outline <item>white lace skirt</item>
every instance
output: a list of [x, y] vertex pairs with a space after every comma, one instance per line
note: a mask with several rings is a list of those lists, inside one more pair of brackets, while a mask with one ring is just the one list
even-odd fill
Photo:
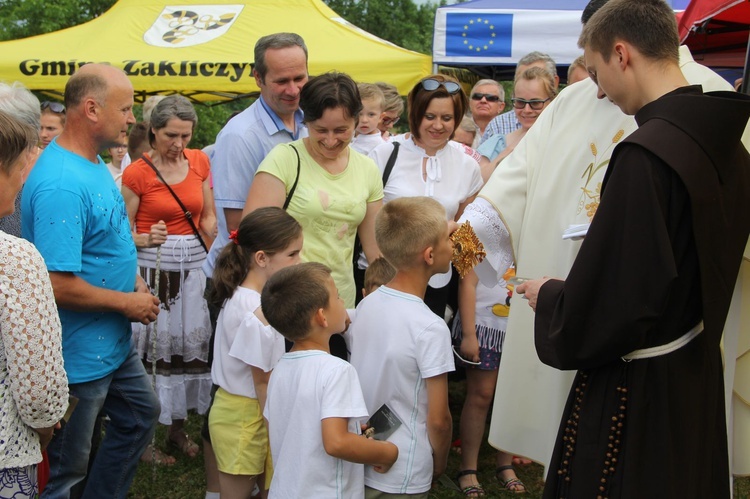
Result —
[[[149, 373], [156, 353], [156, 391], [161, 403], [160, 424], [170, 424], [172, 420], [185, 419], [188, 410], [193, 409], [202, 415], [207, 411], [210, 401], [211, 380], [210, 367], [207, 363], [211, 330], [208, 309], [204, 296], [206, 278], [200, 268], [206, 256], [196, 237], [192, 236], [169, 236], [161, 249], [159, 285], [160, 312], [157, 321], [149, 325], [133, 324], [133, 341]], [[153, 292], [156, 287], [155, 265], [157, 254], [157, 248], [147, 248], [138, 250], [138, 262], [141, 275]], [[156, 331], [155, 346], [153, 332], [155, 327]]]

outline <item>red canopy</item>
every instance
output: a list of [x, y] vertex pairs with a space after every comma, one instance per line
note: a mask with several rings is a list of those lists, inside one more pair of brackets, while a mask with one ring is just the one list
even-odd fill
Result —
[[744, 67], [747, 47], [750, 23], [750, 2], [746, 0], [692, 0], [684, 12], [677, 14], [678, 25], [681, 43], [687, 44], [696, 59], [709, 67]]

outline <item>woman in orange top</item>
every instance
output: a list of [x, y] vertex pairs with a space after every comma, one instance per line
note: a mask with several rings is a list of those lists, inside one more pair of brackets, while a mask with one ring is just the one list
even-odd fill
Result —
[[[183, 430], [184, 420], [190, 408], [205, 414], [210, 402], [211, 379], [208, 358], [211, 329], [207, 305], [203, 296], [205, 289], [205, 277], [201, 269], [206, 253], [200, 239], [209, 245], [216, 228], [215, 209], [209, 180], [210, 164], [207, 156], [200, 150], [187, 149], [197, 122], [197, 116], [191, 103], [183, 96], [170, 96], [160, 101], [152, 113], [149, 134], [152, 155], [145, 154], [126, 168], [122, 180], [122, 191], [133, 230], [141, 276], [154, 289], [157, 248], [161, 246], [159, 298], [161, 302], [157, 323], [155, 361], [152, 352], [152, 326], [133, 324], [134, 340], [147, 368], [155, 362], [157, 374], [156, 390], [162, 405], [160, 423], [170, 425], [167, 442], [190, 457], [195, 457], [200, 449]], [[194, 224], [199, 230], [200, 238], [195, 234], [183, 211], [165, 183], [169, 186], [191, 214]], [[159, 461], [169, 464], [173, 462], [171, 458], [159, 455]], [[145, 460], [150, 459], [150, 450], [146, 451]]]

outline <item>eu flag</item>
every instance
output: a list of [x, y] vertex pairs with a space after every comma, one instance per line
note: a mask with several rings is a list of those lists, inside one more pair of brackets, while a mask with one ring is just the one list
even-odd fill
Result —
[[446, 20], [446, 56], [464, 56], [471, 55], [485, 57], [510, 57], [512, 50], [512, 34], [513, 14], [464, 13], [447, 13]]

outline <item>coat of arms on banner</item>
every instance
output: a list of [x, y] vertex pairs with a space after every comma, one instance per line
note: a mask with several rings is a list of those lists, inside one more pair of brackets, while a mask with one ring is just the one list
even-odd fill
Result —
[[165, 47], [184, 47], [197, 45], [211, 41], [225, 34], [230, 27], [238, 17], [245, 5], [190, 5], [188, 6], [166, 6], [151, 26], [144, 34], [144, 41], [152, 46]]

